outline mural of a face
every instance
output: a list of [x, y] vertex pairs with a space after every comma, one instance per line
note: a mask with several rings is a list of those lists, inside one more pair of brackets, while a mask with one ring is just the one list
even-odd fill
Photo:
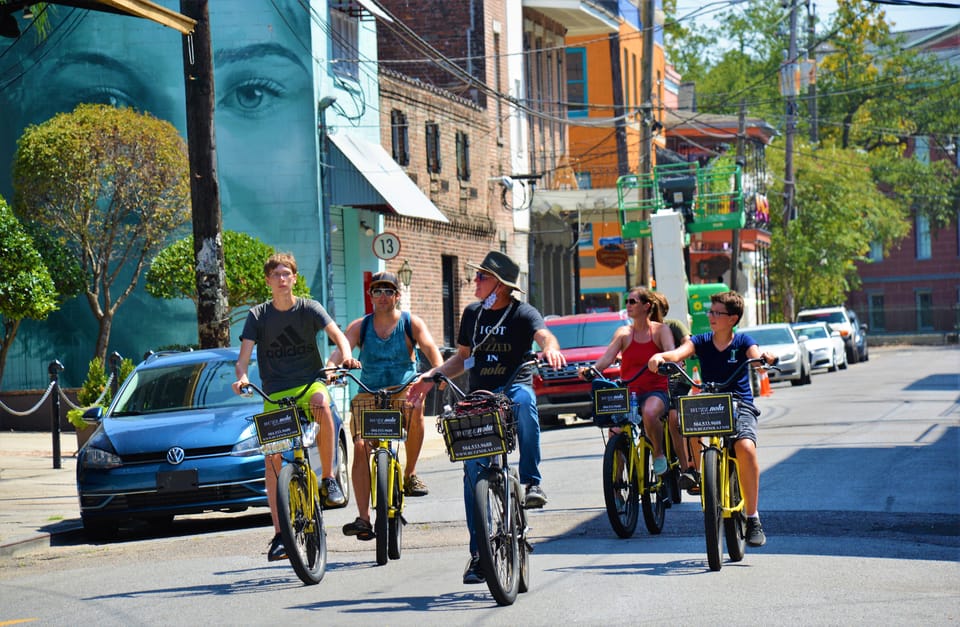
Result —
[[[314, 56], [311, 52], [311, 17], [308, 9], [295, 0], [218, 0], [209, 4], [214, 63], [217, 167], [224, 229], [246, 232], [279, 249], [295, 252], [307, 281], [313, 280], [320, 262], [322, 234], [320, 230], [314, 78]], [[148, 20], [59, 6], [48, 6], [49, 33], [41, 40], [17, 12], [23, 34], [19, 39], [0, 39], [0, 194], [12, 201], [11, 166], [17, 141], [26, 126], [43, 122], [58, 113], [71, 111], [79, 103], [104, 103], [132, 107], [173, 123], [186, 138], [184, 82], [191, 69], [183, 60], [183, 35]], [[110, 346], [131, 357], [165, 344], [196, 342], [195, 311], [189, 302], [158, 301], [142, 293], [142, 285], [119, 311], [111, 337]], [[45, 324], [31, 325], [22, 332], [26, 343], [33, 329], [57, 346], [67, 345], [84, 359], [82, 369], [92, 352], [95, 324], [84, 303], [73, 302]], [[154, 330], [144, 328], [138, 321], [159, 315], [165, 322]], [[162, 5], [179, 11], [177, 0], [161, 0]], [[190, 233], [189, 223], [180, 235]]]

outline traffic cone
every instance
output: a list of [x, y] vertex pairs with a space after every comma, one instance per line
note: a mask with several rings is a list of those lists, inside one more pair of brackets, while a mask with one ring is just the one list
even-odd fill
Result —
[[765, 370], [761, 370], [760, 375], [760, 396], [767, 397], [772, 396], [773, 394], [769, 380], [768, 374]]
[[700, 389], [699, 385], [702, 381], [700, 374], [699, 367], [694, 365], [692, 372], [692, 379], [694, 380], [695, 386], [691, 389], [690, 393], [694, 395], [700, 393]]

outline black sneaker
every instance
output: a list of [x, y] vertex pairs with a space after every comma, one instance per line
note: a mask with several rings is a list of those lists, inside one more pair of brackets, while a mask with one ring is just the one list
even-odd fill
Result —
[[680, 474], [679, 481], [679, 487], [683, 490], [690, 490], [699, 483], [699, 477], [697, 471], [693, 468], [689, 468]]
[[764, 545], [766, 541], [766, 538], [759, 518], [752, 518], [748, 517], [746, 520], [747, 531], [746, 529], [746, 542], [751, 546], [756, 547], [760, 547]]
[[322, 493], [325, 494], [325, 505], [329, 507], [337, 507], [342, 506], [346, 503], [346, 499], [335, 479], [331, 478], [324, 478], [322, 482]]
[[280, 534], [278, 532], [271, 541], [268, 551], [268, 562], [284, 560], [288, 558], [287, 553]]
[[463, 584], [480, 584], [485, 582], [485, 576], [481, 568], [479, 557], [478, 555], [472, 555], [463, 574]]
[[524, 502], [524, 508], [529, 509], [542, 508], [547, 502], [547, 498], [541, 487], [538, 485], [529, 485], [526, 490]]

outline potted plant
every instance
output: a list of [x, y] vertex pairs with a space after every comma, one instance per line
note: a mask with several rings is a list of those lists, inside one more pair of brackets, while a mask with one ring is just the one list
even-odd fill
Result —
[[[109, 378], [102, 359], [96, 357], [89, 363], [87, 376], [83, 386], [78, 390], [77, 397], [79, 408], [67, 410], [67, 419], [74, 426], [77, 437], [77, 450], [79, 451], [95, 430], [96, 424], [86, 422], [83, 417], [84, 412], [94, 406], [108, 407], [111, 401], [111, 390], [107, 388]], [[120, 364], [119, 378], [122, 382], [134, 367], [133, 362], [128, 359], [123, 359]]]

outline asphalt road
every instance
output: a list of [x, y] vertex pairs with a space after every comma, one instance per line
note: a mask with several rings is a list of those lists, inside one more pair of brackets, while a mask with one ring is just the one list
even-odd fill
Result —
[[600, 478], [603, 441], [599, 430], [585, 425], [543, 433], [544, 486], [551, 500], [545, 510], [531, 513], [534, 546], [532, 589], [509, 608], [496, 607], [485, 586], [464, 586], [460, 580], [466, 556], [459, 467], [438, 456], [423, 461], [421, 470], [432, 491], [426, 499], [408, 499], [402, 558], [383, 567], [375, 566], [372, 544], [341, 536], [338, 529], [356, 514], [352, 507], [325, 513], [330, 539], [330, 566], [321, 585], [304, 588], [286, 563], [266, 563], [269, 518], [263, 515], [179, 519], [164, 532], [142, 527], [126, 530], [118, 543], [90, 544], [82, 535], [66, 536], [50, 549], [6, 562], [0, 572], [0, 621], [118, 624], [324, 622], [339, 625], [505, 624], [612, 624], [741, 622], [807, 625], [957, 624], [960, 617], [960, 351], [955, 348], [900, 348], [871, 351], [871, 360], [837, 373], [815, 374], [812, 386], [773, 385], [773, 396], [761, 399], [761, 512], [769, 543], [715, 573], [707, 570], [699, 503], [684, 502], [668, 510], [663, 534], [652, 538], [640, 524], [633, 539], [617, 540], [606, 521]]

